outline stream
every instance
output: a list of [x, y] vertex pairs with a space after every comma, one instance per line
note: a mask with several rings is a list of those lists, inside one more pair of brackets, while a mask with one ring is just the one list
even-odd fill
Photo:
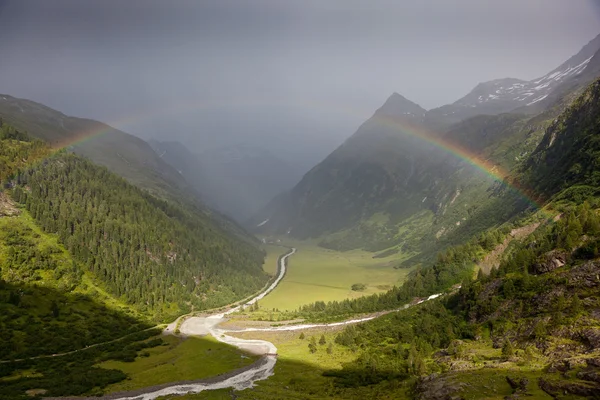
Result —
[[[383, 314], [339, 322], [324, 324], [305, 324], [264, 328], [226, 329], [219, 328], [219, 324], [226, 320], [226, 316], [237, 311], [242, 307], [250, 306], [263, 298], [276, 287], [286, 274], [286, 260], [297, 251], [294, 247], [288, 253], [279, 259], [279, 274], [272, 284], [261, 293], [244, 304], [232, 308], [224, 312], [202, 317], [190, 317], [181, 324], [180, 331], [182, 335], [194, 335], [199, 336], [210, 335], [220, 342], [232, 345], [244, 351], [263, 356], [260, 360], [237, 373], [231, 373], [198, 382], [182, 382], [169, 385], [138, 390], [130, 393], [123, 393], [119, 395], [107, 395], [105, 399], [118, 400], [153, 400], [161, 396], [174, 395], [180, 395], [218, 389], [230, 388], [241, 390], [253, 387], [255, 382], [267, 379], [274, 374], [274, 369], [277, 358], [277, 349], [274, 344], [265, 340], [250, 340], [233, 337], [226, 333], [232, 333], [266, 331], [293, 331], [318, 327], [328, 327], [355, 324], [373, 319]], [[428, 301], [441, 295], [437, 294], [419, 302]], [[173, 331], [174, 323], [166, 331]]]

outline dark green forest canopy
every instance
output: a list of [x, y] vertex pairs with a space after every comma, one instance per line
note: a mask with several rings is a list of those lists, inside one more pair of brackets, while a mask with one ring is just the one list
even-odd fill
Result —
[[160, 320], [194, 309], [203, 309], [223, 305], [250, 294], [262, 287], [268, 278], [262, 271], [263, 252], [251, 244], [229, 237], [204, 216], [188, 212], [179, 206], [158, 199], [133, 186], [107, 170], [72, 154], [60, 153], [19, 175], [19, 184], [14, 188], [13, 197], [27, 208], [45, 231], [57, 233], [61, 241], [77, 260], [87, 267], [109, 288], [110, 292], [143, 311], [151, 312]]
[[37, 140], [31, 140], [26, 133], [18, 131], [13, 127], [5, 123], [0, 119], [0, 184], [6, 185], [10, 177], [20, 169], [24, 168], [43, 157], [49, 154], [50, 149], [44, 142]]

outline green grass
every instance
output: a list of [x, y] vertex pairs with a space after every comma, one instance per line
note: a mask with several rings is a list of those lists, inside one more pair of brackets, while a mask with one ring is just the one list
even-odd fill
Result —
[[459, 382], [465, 385], [457, 394], [466, 400], [479, 399], [502, 400], [513, 392], [506, 380], [506, 375], [514, 379], [527, 378], [529, 381], [527, 393], [528, 397], [542, 400], [547, 399], [549, 400], [553, 398], [538, 387], [538, 378], [543, 375], [543, 371], [516, 371], [509, 369], [482, 369], [457, 374], [449, 378], [454, 382]]
[[218, 375], [248, 365], [255, 361], [256, 357], [242, 352], [231, 346], [221, 343], [210, 337], [197, 338], [193, 337], [183, 339], [172, 336], [162, 337], [167, 344], [146, 350], [150, 355], [146, 357], [137, 357], [134, 362], [108, 361], [98, 364], [101, 368], [121, 370], [128, 375], [128, 379], [108, 387], [105, 392], [117, 392], [137, 389], [149, 386], [178, 381], [199, 379]]
[[[374, 253], [358, 250], [339, 252], [322, 248], [307, 242], [290, 243], [299, 251], [288, 259], [288, 268], [286, 276], [274, 291], [264, 298], [260, 303], [261, 308], [268, 309], [292, 310], [304, 304], [320, 301], [342, 300], [386, 291], [394, 285], [402, 283], [409, 271], [404, 269], [393, 269], [402, 255], [396, 254], [390, 257], [373, 259]], [[268, 259], [272, 263], [283, 251], [282, 247], [268, 248]], [[351, 286], [356, 283], [362, 283], [367, 285], [366, 290], [359, 292], [351, 290]]]
[[[336, 334], [325, 332], [327, 341], [326, 345], [317, 345], [318, 351], [312, 355], [307, 348], [312, 335], [318, 341], [323, 330], [311, 330], [305, 332], [307, 338], [300, 340], [298, 332], [271, 332], [247, 333], [238, 335], [246, 339], [261, 338], [272, 342], [277, 346], [279, 354], [274, 376], [264, 381], [257, 382], [255, 388], [235, 392], [238, 399], [296, 399], [300, 398], [311, 399], [323, 398], [325, 390], [331, 384], [331, 379], [322, 376], [323, 369], [341, 368], [342, 363], [352, 361], [355, 356], [344, 347], [333, 344], [334, 349], [331, 355], [326, 352], [327, 345], [332, 342]], [[183, 396], [182, 399], [231, 399], [231, 388], [217, 391], [207, 391], [199, 394]]]
[[287, 252], [287, 249], [283, 247], [269, 244], [267, 244], [262, 246], [267, 253], [263, 266], [263, 270], [270, 275], [273, 276], [277, 273], [277, 269], [278, 267], [277, 263], [279, 256]]
[[[407, 392], [408, 386], [394, 386], [378, 385], [374, 387], [350, 388], [336, 387], [332, 378], [322, 376], [325, 370], [341, 368], [344, 363], [351, 362], [355, 359], [356, 355], [346, 348], [338, 345], [333, 342], [338, 331], [316, 329], [305, 331], [305, 339], [299, 339], [300, 332], [274, 332], [244, 333], [239, 336], [249, 339], [254, 338], [262, 338], [272, 342], [277, 346], [279, 355], [273, 376], [266, 380], [257, 382], [255, 387], [241, 391], [236, 391], [233, 397], [231, 388], [186, 395], [176, 399], [195, 400], [230, 399], [321, 399], [325, 398], [342, 399], [409, 399]], [[318, 351], [312, 355], [308, 349], [310, 338], [314, 336], [318, 344], [321, 333], [325, 335], [327, 344], [323, 345], [317, 344]], [[332, 354], [327, 354], [326, 349], [330, 343], [334, 344]]]

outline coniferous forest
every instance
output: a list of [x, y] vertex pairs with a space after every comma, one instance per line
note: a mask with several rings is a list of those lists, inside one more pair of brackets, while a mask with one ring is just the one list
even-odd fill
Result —
[[265, 284], [268, 278], [262, 271], [263, 253], [252, 245], [241, 240], [234, 242], [202, 216], [188, 212], [181, 207], [156, 198], [131, 185], [107, 170], [72, 154], [60, 153], [38, 165], [19, 174], [13, 192], [14, 199], [23, 205], [46, 232], [56, 233], [74, 258], [88, 268], [104, 283], [111, 293], [162, 321], [193, 309], [198, 310], [224, 305], [257, 291]]

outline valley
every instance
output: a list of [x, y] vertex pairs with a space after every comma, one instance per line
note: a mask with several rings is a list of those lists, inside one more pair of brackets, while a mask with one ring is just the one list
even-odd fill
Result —
[[[510, 52], [486, 42], [500, 32], [509, 35], [478, 7], [458, 10], [475, 14], [491, 28], [461, 36], [453, 32], [380, 35], [379, 27], [389, 23], [382, 10], [394, 9], [392, 29], [404, 29], [411, 14], [388, 3], [381, 11], [364, 4], [355, 10], [351, 4], [268, 8], [254, 2], [232, 9], [221, 4], [163, 4], [159, 14], [153, 3], [120, 5], [93, 1], [97, 15], [58, 0], [41, 19], [14, 26], [0, 13], [4, 33], [27, 32], [65, 15], [66, 20], [47, 36], [62, 44], [56, 48], [40, 33], [4, 58], [0, 87], [17, 88], [14, 95], [0, 94], [0, 400], [351, 399], [463, 400], [600, 399], [600, 34], [574, 53], [570, 44], [541, 40], [530, 32], [510, 41]], [[30, 51], [49, 68], [45, 80], [31, 74], [39, 62], [10, 73], [12, 63], [40, 42], [55, 52]], [[90, 116], [110, 115], [115, 126], [61, 111], [18, 95], [30, 92], [68, 110], [90, 110]], [[81, 85], [85, 59], [100, 56], [105, 68]], [[123, 32], [92, 24], [116, 12], [128, 27]], [[476, 34], [478, 45], [469, 49], [437, 48], [440, 36], [460, 44]], [[336, 110], [354, 104], [365, 104], [372, 113]], [[576, 5], [555, 15], [550, 5], [544, 11], [560, 22]], [[531, 45], [527, 59], [517, 56], [519, 42]], [[518, 15], [510, 8], [511, 22], [532, 11], [522, 4]], [[220, 34], [222, 21], [236, 21], [236, 28]], [[296, 63], [296, 52], [320, 49]], [[16, 86], [5, 75], [24, 79]], [[444, 105], [447, 90], [456, 100]], [[302, 31], [292, 42], [285, 35]], [[357, 29], [357, 37], [340, 25]]]
[[[325, 332], [329, 340], [330, 346], [328, 351], [333, 351], [333, 334], [343, 327], [370, 320], [377, 316], [371, 316], [329, 324], [305, 324], [282, 326], [234, 329], [223, 329], [218, 327], [230, 316], [235, 324], [236, 313], [255, 304], [273, 291], [286, 274], [287, 258], [295, 254], [297, 249], [293, 248], [278, 259], [278, 276], [269, 288], [244, 304], [216, 314], [199, 316], [186, 316], [177, 334], [164, 339], [167, 350], [150, 349], [145, 357], [137, 360], [132, 364], [118, 361], [110, 361], [100, 364], [99, 367], [121, 369], [133, 378], [126, 382], [107, 387], [108, 392], [120, 392], [100, 398], [124, 400], [135, 398], [150, 400], [168, 395], [200, 392], [228, 388], [242, 390], [272, 376], [277, 359], [278, 348], [263, 336], [285, 345], [284, 361], [298, 361], [295, 357], [288, 355], [288, 352], [298, 352], [298, 347], [307, 341], [293, 340], [291, 335], [296, 336], [298, 331], [308, 335], [321, 333], [323, 337], [319, 346], [326, 346]], [[236, 353], [227, 353], [227, 347], [218, 346], [219, 341], [242, 349], [241, 360], [246, 367], [239, 366], [239, 372], [232, 367], [231, 361], [240, 356]], [[207, 365], [203, 362], [202, 371], [210, 376], [223, 375], [220, 379], [202, 380], [196, 365], [203, 357], [207, 357], [211, 364]], [[345, 351], [340, 350], [342, 354], [336, 357], [336, 361], [352, 359]], [[173, 369], [176, 364], [169, 365], [168, 358], [177, 359], [177, 368]], [[194, 337], [209, 335], [214, 339], [198, 339]], [[191, 368], [190, 375], [186, 375], [187, 368]], [[259, 361], [254, 355], [262, 356]], [[225, 368], [222, 372], [217, 368]], [[178, 384], [177, 380], [185, 381]]]

